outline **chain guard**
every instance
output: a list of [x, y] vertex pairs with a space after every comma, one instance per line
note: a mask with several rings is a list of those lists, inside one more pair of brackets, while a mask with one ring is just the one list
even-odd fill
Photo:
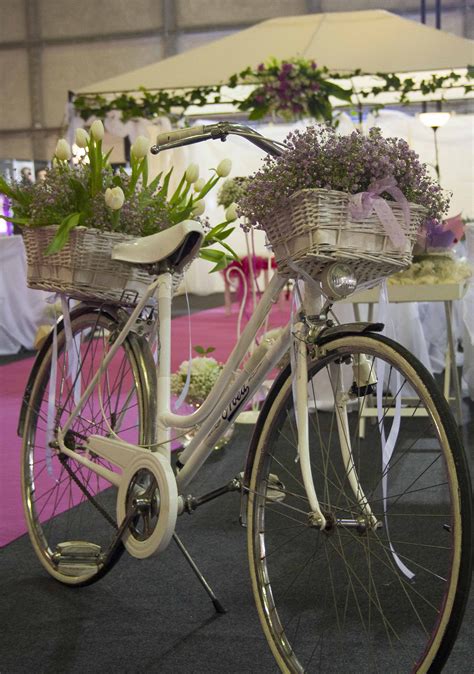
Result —
[[[124, 471], [117, 495], [117, 520], [119, 524], [123, 522], [131, 506], [137, 501], [141, 501], [139, 512], [127, 528], [123, 536], [123, 542], [128, 552], [134, 557], [142, 559], [163, 551], [167, 547], [175, 529], [178, 509], [178, 496], [176, 480], [169, 462], [160, 454], [149, 452], [144, 452], [138, 455], [129, 463]], [[152, 490], [150, 494], [150, 487], [139, 493], [138, 475], [148, 474]], [[145, 521], [150, 522], [151, 518], [155, 520], [151, 529], [140, 533], [135, 524], [140, 517]]]

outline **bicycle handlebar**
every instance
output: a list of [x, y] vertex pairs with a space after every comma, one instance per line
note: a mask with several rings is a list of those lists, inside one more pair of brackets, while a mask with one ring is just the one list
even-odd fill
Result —
[[156, 143], [150, 150], [152, 154], [157, 154], [162, 151], [186, 145], [205, 141], [211, 139], [225, 141], [228, 135], [237, 135], [245, 138], [258, 147], [273, 156], [280, 156], [286, 147], [281, 143], [269, 139], [263, 136], [250, 127], [243, 125], [224, 122], [219, 123], [176, 130], [163, 133], [157, 136]]

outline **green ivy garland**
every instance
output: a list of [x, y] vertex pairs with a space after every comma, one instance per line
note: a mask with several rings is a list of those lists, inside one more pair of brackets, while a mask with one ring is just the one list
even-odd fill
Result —
[[[336, 84], [335, 80], [350, 80], [355, 76], [369, 75], [359, 70], [343, 74], [331, 72], [324, 66], [318, 66], [313, 60], [295, 59], [280, 61], [273, 59], [254, 68], [249, 67], [237, 74], [231, 76], [228, 82], [221, 85], [185, 89], [178, 93], [170, 90], [158, 90], [150, 91], [141, 86], [139, 98], [124, 92], [112, 99], [101, 95], [79, 95], [74, 98], [74, 108], [85, 121], [92, 116], [103, 120], [110, 110], [119, 110], [124, 123], [133, 118], [154, 118], [166, 115], [178, 121], [192, 105], [200, 107], [211, 104], [230, 103], [238, 110], [247, 112], [249, 119], [258, 120], [269, 114], [274, 114], [288, 121], [303, 118], [313, 118], [319, 121], [331, 121], [333, 112], [330, 96], [351, 104], [356, 97], [359, 101], [388, 92], [399, 92], [398, 103], [406, 106], [409, 102], [409, 94], [415, 92], [427, 96], [447, 89], [458, 84], [462, 76], [453, 71], [445, 75], [434, 75], [417, 82], [411, 77], [402, 78], [395, 74], [377, 73], [372, 75], [381, 80], [380, 84], [356, 92], [355, 87], [344, 88]], [[243, 100], [229, 98], [228, 91], [224, 94], [224, 89], [233, 89], [242, 84], [256, 85], [249, 95]], [[474, 78], [474, 68], [468, 65], [467, 72], [468, 81]], [[474, 85], [470, 84], [462, 85], [465, 93], [472, 92]], [[376, 103], [375, 108], [384, 107]]]

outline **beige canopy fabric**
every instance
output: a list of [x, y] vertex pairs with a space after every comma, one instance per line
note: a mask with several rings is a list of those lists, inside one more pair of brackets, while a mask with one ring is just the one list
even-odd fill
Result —
[[344, 72], [359, 68], [366, 73], [429, 71], [465, 67], [474, 61], [474, 42], [400, 17], [383, 10], [339, 12], [284, 17], [268, 20], [224, 38], [135, 70], [81, 88], [77, 93], [113, 93], [127, 91], [136, 92], [140, 86], [150, 89], [171, 89], [220, 84], [226, 82], [231, 75], [251, 66], [255, 66], [271, 57], [282, 59], [297, 57], [312, 59], [334, 71]]

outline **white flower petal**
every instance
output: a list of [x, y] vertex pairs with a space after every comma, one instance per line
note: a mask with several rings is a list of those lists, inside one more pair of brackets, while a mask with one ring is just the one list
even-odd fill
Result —
[[97, 141], [102, 140], [105, 132], [103, 124], [101, 120], [95, 120], [92, 124], [90, 128], [90, 132], [92, 137]]
[[89, 135], [86, 130], [82, 128], [78, 128], [76, 131], [75, 136], [75, 144], [80, 148], [86, 148], [89, 142]]
[[199, 166], [195, 163], [191, 163], [188, 167], [185, 173], [185, 178], [188, 183], [194, 183], [197, 179], [198, 181], [199, 173]]
[[138, 159], [144, 158], [147, 154], [150, 146], [150, 142], [148, 138], [141, 135], [136, 138], [135, 142], [131, 145], [131, 154]]
[[64, 139], [58, 140], [55, 152], [55, 156], [58, 160], [67, 161], [71, 159], [72, 153], [71, 148], [68, 142]]
[[216, 172], [219, 177], [226, 177], [228, 176], [230, 172], [232, 167], [232, 163], [230, 159], [227, 158], [222, 160], [217, 167]]
[[119, 210], [123, 205], [125, 198], [123, 191], [119, 186], [112, 188], [107, 188], [104, 195], [105, 202], [108, 207], [113, 210]]
[[230, 221], [231, 222], [237, 219], [238, 217], [237, 211], [237, 207], [236, 203], [233, 203], [226, 209], [225, 214], [226, 220]]

